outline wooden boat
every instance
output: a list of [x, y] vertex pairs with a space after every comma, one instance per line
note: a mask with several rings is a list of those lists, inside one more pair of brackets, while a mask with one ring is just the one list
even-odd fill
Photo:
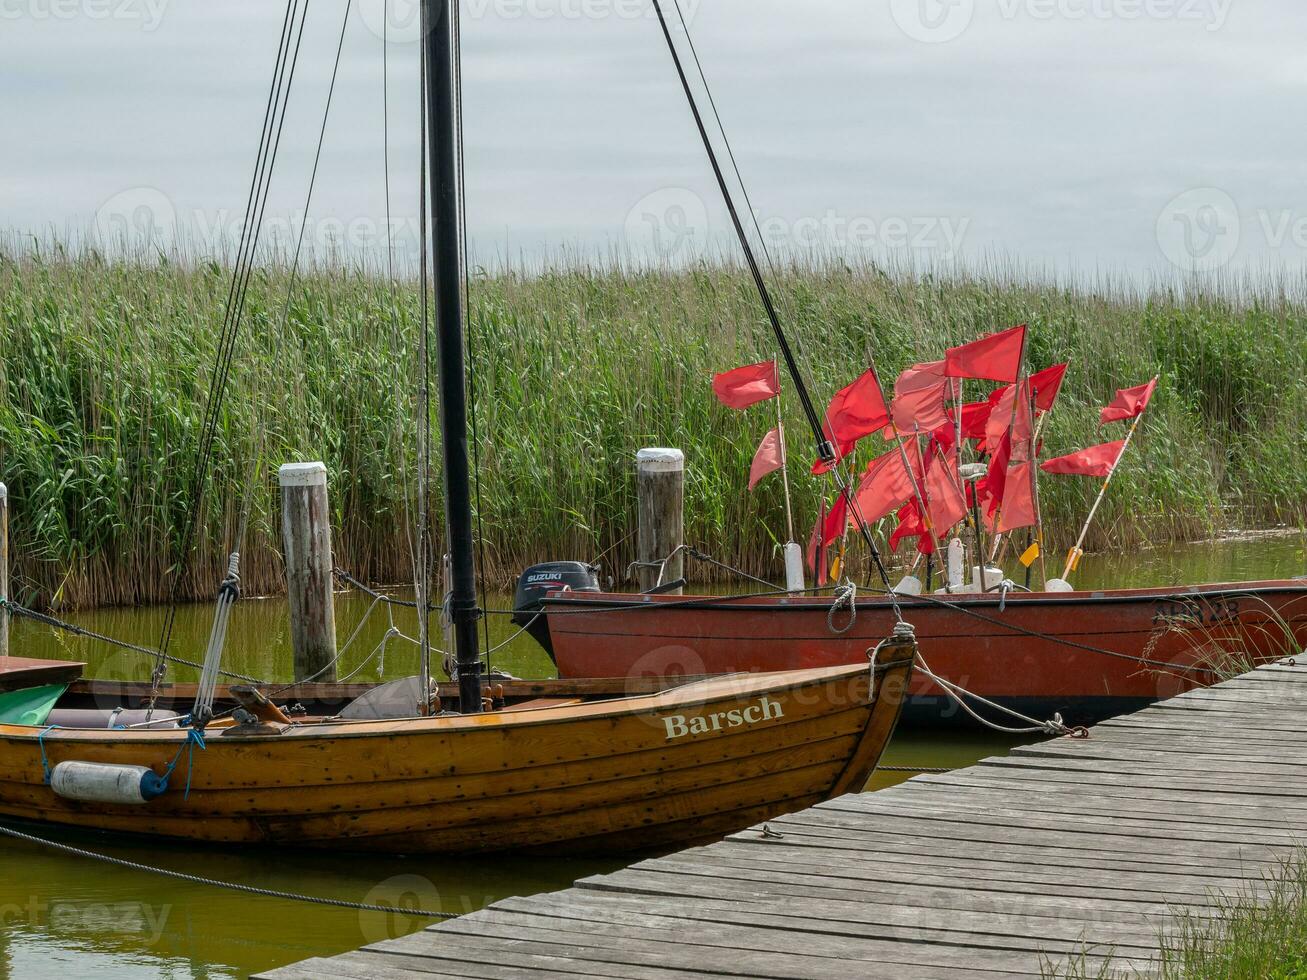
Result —
[[[233, 555], [219, 598], [199, 684], [189, 691], [161, 685], [170, 629], [164, 631], [153, 681], [145, 690], [90, 684], [68, 689], [67, 664], [14, 662], [7, 673], [40, 695], [18, 704], [24, 724], [0, 723], [0, 817], [193, 841], [406, 853], [456, 853], [534, 849], [598, 852], [649, 848], [711, 838], [864, 786], [896, 725], [915, 656], [914, 642], [897, 636], [853, 665], [659, 684], [605, 698], [592, 684], [554, 683], [548, 696], [499, 690], [485, 681], [479, 644], [464, 355], [463, 260], [457, 5], [421, 2], [426, 153], [421, 195], [432, 234], [421, 266], [423, 290], [430, 270], [437, 331], [439, 406], [449, 586], [443, 606], [451, 626], [456, 682], [441, 694], [458, 706], [457, 714], [432, 701], [428, 613], [419, 617], [417, 677], [361, 693], [362, 700], [342, 704], [339, 687], [300, 685], [288, 693], [299, 705], [276, 704], [258, 689], [217, 686], [228, 617], [239, 595], [239, 555]], [[289, 87], [279, 77], [270, 100], [247, 218], [253, 229], [237, 260], [223, 334], [234, 346], [262, 211]], [[423, 475], [418, 488], [415, 572], [419, 608], [431, 611], [433, 504]], [[209, 448], [220, 415], [226, 370], [220, 346], [194, 485], [205, 488]], [[417, 419], [432, 420], [429, 331], [425, 304], [418, 353]], [[288, 9], [278, 56], [278, 77], [297, 48], [294, 16]], [[419, 473], [433, 470], [428, 424], [418, 424]], [[287, 563], [311, 578], [298, 555]], [[330, 574], [316, 576], [329, 597]]]
[[[504, 710], [477, 714], [358, 722], [308, 714], [292, 723], [211, 724], [202, 749], [188, 747], [189, 730], [99, 730], [0, 725], [0, 815], [21, 820], [197, 841], [404, 853], [528, 850], [603, 852], [650, 848], [708, 839], [864, 786], [894, 729], [912, 668], [913, 646], [886, 643], [872, 665], [858, 665], [643, 685], [664, 690], [617, 698], [584, 694], [603, 685], [548, 682], [510, 686]], [[48, 773], [74, 760], [112, 767], [147, 766], [159, 777], [178, 758], [167, 792], [139, 805], [66, 799], [53, 790]], [[132, 700], [130, 685], [74, 684], [60, 705], [73, 710]], [[312, 711], [337, 711], [348, 691], [333, 685], [301, 685], [286, 694]], [[194, 687], [166, 689], [158, 708], [187, 710]], [[233, 690], [219, 688], [220, 701], [233, 698]], [[68, 665], [49, 662], [51, 676]]]
[[[933, 672], [991, 700], [1043, 719], [1058, 711], [1072, 724], [1089, 724], [1215, 681], [1214, 670], [1240, 662], [1255, 663], [1280, 657], [1307, 645], [1307, 581], [1293, 580], [1171, 588], [1062, 593], [965, 594], [942, 597], [957, 610], [920, 598], [899, 599], [905, 615], [915, 626], [921, 653]], [[570, 591], [550, 593], [534, 633], [548, 647], [562, 677], [678, 676], [741, 670], [777, 671], [856, 662], [894, 623], [890, 602], [884, 597], [858, 598], [856, 619], [845, 633], [831, 631], [831, 597], [755, 598], [650, 596]], [[946, 724], [968, 720], [938, 686], [918, 672], [912, 684], [903, 720], [921, 724]], [[849, 621], [847, 611], [835, 614], [837, 629]]]

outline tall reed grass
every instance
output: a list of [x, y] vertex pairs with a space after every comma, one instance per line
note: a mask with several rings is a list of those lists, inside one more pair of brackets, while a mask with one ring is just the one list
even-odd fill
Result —
[[[376, 581], [408, 579], [414, 366], [419, 296], [416, 287], [342, 265], [303, 272], [295, 282], [276, 264], [257, 269], [218, 437], [210, 492], [194, 502], [188, 488], [229, 270], [158, 255], [109, 262], [92, 251], [0, 247], [0, 477], [10, 486], [17, 598], [59, 607], [148, 602], [163, 598], [185, 512], [199, 505], [201, 532], [182, 594], [207, 597], [216, 584], [248, 498], [253, 518], [243, 549], [246, 590], [275, 591], [280, 578], [275, 469], [280, 462], [321, 458], [330, 466], [338, 563]], [[1101, 549], [1197, 537], [1226, 523], [1300, 521], [1307, 508], [1307, 304], [1273, 289], [1238, 296], [1162, 284], [1142, 292], [1109, 283], [1071, 287], [993, 273], [908, 274], [834, 263], [788, 265], [773, 283], [818, 399], [823, 401], [874, 358], [887, 383], [904, 366], [996, 328], [1030, 322], [1034, 366], [1070, 359], [1073, 370], [1044, 436], [1047, 455], [1119, 436], [1096, 430], [1096, 410], [1116, 388], [1163, 376], [1155, 405], [1102, 511], [1089, 545]], [[712, 372], [772, 355], [774, 345], [747, 275], [724, 264], [673, 270], [585, 267], [475, 275], [470, 287], [470, 348], [476, 375], [481, 483], [488, 577], [503, 587], [524, 564], [555, 557], [597, 558], [618, 574], [633, 557], [633, 454], [648, 444], [680, 446], [688, 453], [687, 538], [735, 565], [774, 575], [784, 529], [780, 481], [745, 492], [750, 454], [774, 421], [766, 405], [738, 414], [716, 404], [707, 383]], [[1057, 550], [1069, 545], [1097, 487], [1095, 480], [1047, 477], [1042, 486], [1047, 528]], [[785, 400], [800, 537], [805, 535], [824, 486], [802, 475], [811, 446], [794, 399]]]

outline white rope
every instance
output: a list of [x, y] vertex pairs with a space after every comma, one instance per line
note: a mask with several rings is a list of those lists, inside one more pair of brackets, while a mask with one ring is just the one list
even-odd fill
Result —
[[[1059, 713], [1055, 713], [1052, 719], [1042, 722], [969, 691], [941, 677], [930, 670], [919, 651], [916, 658], [919, 668], [923, 675], [934, 682], [974, 719], [989, 728], [1004, 734], [1041, 734], [1071, 736], [1077, 738], [1088, 738], [1088, 730], [1082, 727], [1072, 728], [1066, 725]], [[1031, 727], [1017, 728], [1000, 725], [981, 716], [966, 703], [963, 696], [971, 698], [988, 707], [1024, 722]]]
[[[857, 609], [856, 605], [857, 587], [855, 583], [850, 580], [837, 588], [833, 603], [828, 611], [827, 620], [828, 630], [837, 635], [847, 634], [853, 627], [857, 618]], [[848, 610], [848, 622], [841, 628], [837, 628], [834, 622], [837, 611], [846, 606]]]
[[213, 718], [213, 707], [231, 611], [240, 594], [240, 552], [233, 552], [230, 557], [227, 574], [219, 589], [215, 613], [192, 713], [193, 723], [201, 727]]

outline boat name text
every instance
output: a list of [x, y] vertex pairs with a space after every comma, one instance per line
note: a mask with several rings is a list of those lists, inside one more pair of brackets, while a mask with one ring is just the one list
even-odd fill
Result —
[[760, 701], [745, 708], [739, 708], [698, 716], [672, 715], [663, 718], [667, 741], [693, 735], [700, 735], [754, 724], [784, 717], [782, 705], [764, 696]]

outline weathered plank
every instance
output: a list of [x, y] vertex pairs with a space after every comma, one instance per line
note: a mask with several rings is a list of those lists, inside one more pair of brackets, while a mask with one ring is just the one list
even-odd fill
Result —
[[473, 915], [339, 957], [313, 960], [267, 974], [268, 979], [502, 977], [520, 980], [546, 976], [656, 980], [685, 977], [845, 980], [850, 977], [934, 980], [957, 976], [993, 980], [1038, 975], [1051, 965], [1082, 954], [1091, 973], [1110, 960], [1114, 969], [1147, 971], [1162, 932], [1181, 906], [1200, 916], [1214, 914], [1227, 894], [1267, 895], [1276, 869], [1307, 841], [1307, 666], [1273, 666], [1097, 727], [1086, 741], [1060, 739], [1024, 748], [953, 773], [921, 776], [876, 793], [838, 798], [700, 847], [585, 879], [563, 893], [505, 900]]

